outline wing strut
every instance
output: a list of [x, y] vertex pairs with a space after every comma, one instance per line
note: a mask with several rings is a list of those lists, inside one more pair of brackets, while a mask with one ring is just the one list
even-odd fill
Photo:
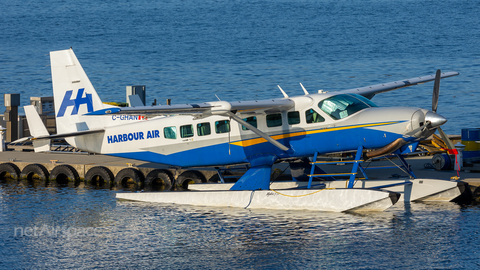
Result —
[[256, 134], [265, 139], [272, 144], [280, 149], [284, 151], [288, 151], [290, 149], [269, 136], [248, 123], [236, 115], [231, 112], [227, 112], [226, 114], [233, 119], [247, 128]]

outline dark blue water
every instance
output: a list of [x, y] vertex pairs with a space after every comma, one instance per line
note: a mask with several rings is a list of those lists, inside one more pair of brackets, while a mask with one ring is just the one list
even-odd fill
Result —
[[81, 268], [162, 269], [331, 269], [478, 269], [480, 263], [479, 208], [475, 206], [461, 207], [453, 203], [427, 204], [422, 203], [400, 204], [383, 213], [354, 214], [301, 211], [249, 210], [244, 209], [195, 207], [129, 202], [116, 202], [113, 191], [99, 189], [33, 186], [25, 182], [5, 182], [0, 185], [0, 269], [77, 269]]
[[[189, 0], [151, 1], [147, 0], [95, 1], [90, 0], [70, 1], [55, 0], [37, 1], [0, 1], [0, 88], [2, 93], [21, 92], [22, 104], [29, 104], [29, 96], [51, 96], [51, 80], [48, 51], [73, 48], [103, 101], [125, 101], [125, 85], [143, 84], [147, 86], [147, 102], [152, 103], [154, 98], [163, 103], [166, 98], [172, 98], [174, 103], [180, 103], [216, 100], [215, 94], [224, 100], [283, 97], [275, 85], [279, 84], [291, 95], [301, 95], [300, 81], [312, 92], [321, 89], [333, 91], [432, 74], [438, 69], [461, 72], [460, 76], [442, 81], [439, 112], [450, 120], [444, 128], [447, 133], [459, 134], [462, 128], [477, 127], [480, 74], [480, 1], [393, 1], [387, 0], [321, 1], [307, 0], [193, 1]], [[414, 106], [430, 108], [433, 83], [379, 95], [373, 100], [383, 106]]]
[[[148, 103], [173, 98], [173, 104], [216, 100], [215, 93], [223, 100], [242, 100], [281, 97], [277, 83], [290, 95], [303, 95], [299, 82], [312, 92], [321, 89], [333, 91], [432, 74], [438, 69], [461, 72], [460, 76], [442, 80], [438, 112], [450, 119], [443, 129], [449, 134], [460, 134], [460, 128], [478, 127], [480, 82], [480, 1], [400, 1], [378, 0], [326, 1], [300, 0], [202, 1], [180, 0], [160, 1], [138, 0], [100, 1], [84, 0], [0, 1], [0, 93], [20, 93], [23, 105], [29, 104], [29, 96], [52, 96], [48, 51], [72, 48], [104, 101], [124, 101], [126, 85], [146, 84]], [[8, 182], [0, 184], [0, 268], [195, 268], [290, 269], [294, 268], [427, 269], [477, 269], [479, 265], [479, 210], [477, 206], [461, 207], [454, 204], [417, 204], [397, 206], [384, 213], [360, 215], [307, 212], [257, 211], [238, 209], [191, 208], [151, 204], [116, 202], [113, 191], [82, 188], [33, 186]], [[430, 108], [433, 83], [377, 95], [373, 100], [381, 106], [414, 106]]]

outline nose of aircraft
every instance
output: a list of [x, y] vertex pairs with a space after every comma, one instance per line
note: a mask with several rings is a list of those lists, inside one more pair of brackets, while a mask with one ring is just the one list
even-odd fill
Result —
[[432, 111], [428, 111], [426, 115], [425, 116], [425, 120], [428, 127], [429, 128], [431, 129], [436, 128], [442, 125], [447, 122], [447, 119], [444, 117]]

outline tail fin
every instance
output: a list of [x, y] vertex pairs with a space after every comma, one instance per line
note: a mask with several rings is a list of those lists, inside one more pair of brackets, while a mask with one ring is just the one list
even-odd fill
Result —
[[[38, 113], [33, 105], [29, 105], [24, 107], [24, 109], [26, 116], [29, 128], [31, 134], [34, 138], [39, 137], [43, 137], [50, 136]], [[33, 139], [33, 144], [35, 152], [41, 152], [50, 151], [50, 139], [39, 139], [37, 140]]]
[[83, 114], [111, 106], [104, 105], [98, 95], [74, 53], [72, 49], [67, 50], [57, 51], [50, 52], [52, 79], [57, 129], [58, 133], [76, 132], [80, 129], [85, 129], [85, 117], [81, 117]]

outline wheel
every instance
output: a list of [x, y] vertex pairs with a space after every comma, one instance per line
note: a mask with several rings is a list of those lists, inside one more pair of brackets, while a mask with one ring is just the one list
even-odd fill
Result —
[[202, 174], [197, 171], [184, 171], [177, 179], [177, 185], [183, 188], [184, 189], [188, 189], [188, 185], [191, 184], [196, 184], [205, 183], [206, 181]]
[[9, 178], [16, 180], [18, 179], [20, 175], [20, 171], [18, 167], [15, 164], [11, 163], [4, 163], [0, 164], [0, 180], [3, 180]]
[[69, 182], [77, 182], [79, 181], [79, 177], [78, 173], [72, 166], [68, 165], [61, 165], [57, 166], [51, 171], [50, 176], [50, 180], [54, 180], [58, 183], [63, 184], [65, 184]]
[[49, 173], [47, 169], [43, 166], [39, 164], [28, 164], [22, 171], [20, 175], [20, 179], [25, 179], [30, 181], [35, 179], [44, 181], [49, 179]]
[[431, 162], [435, 170], [448, 170], [452, 168], [451, 164], [452, 165], [450, 156], [448, 154], [442, 153], [444, 154], [435, 154], [432, 158]]
[[145, 179], [145, 185], [154, 189], [165, 190], [169, 190], [172, 186], [172, 178], [169, 172], [164, 170], [159, 169], [155, 169], [148, 173]]
[[141, 188], [142, 184], [144, 178], [142, 173], [136, 169], [132, 168], [125, 168], [120, 171], [119, 171], [115, 177], [114, 181], [116, 186], [119, 186], [126, 187], [130, 184], [135, 184], [137, 188]]
[[102, 166], [95, 166], [97, 167], [93, 167], [88, 170], [85, 176], [85, 182], [89, 182], [93, 185], [104, 186], [109, 187], [112, 182], [114, 179], [113, 173], [107, 168]]

